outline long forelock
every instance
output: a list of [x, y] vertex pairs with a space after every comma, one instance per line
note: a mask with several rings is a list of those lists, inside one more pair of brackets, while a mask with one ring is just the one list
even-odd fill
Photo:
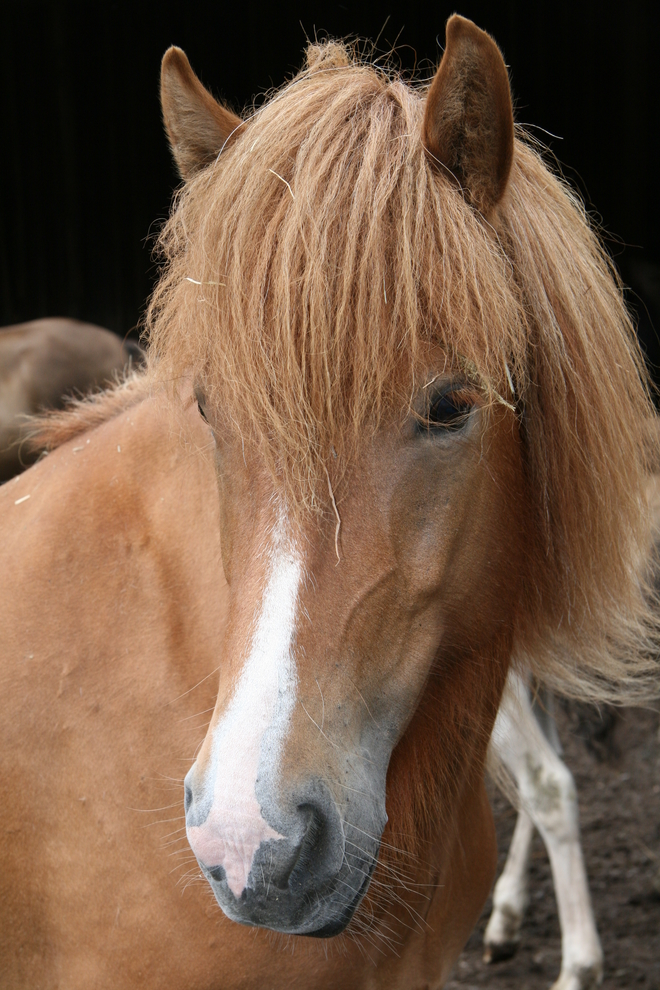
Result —
[[456, 359], [478, 368], [483, 379], [501, 393], [506, 367], [521, 375], [524, 337], [510, 266], [490, 229], [469, 209], [451, 181], [438, 184], [420, 141], [424, 92], [366, 63], [338, 43], [312, 47], [307, 68], [249, 119], [238, 141], [184, 190], [161, 241], [169, 266], [152, 302], [149, 318], [151, 345], [163, 368], [191, 366], [216, 407], [260, 446], [275, 475], [287, 479], [293, 504], [318, 505], [325, 490], [323, 464], [332, 451], [346, 464], [359, 438], [377, 427], [383, 416], [404, 407], [419, 380], [425, 343], [442, 343], [452, 364]]

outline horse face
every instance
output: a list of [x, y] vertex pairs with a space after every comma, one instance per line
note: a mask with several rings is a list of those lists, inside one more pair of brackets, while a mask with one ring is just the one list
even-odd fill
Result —
[[341, 491], [339, 540], [334, 517], [298, 526], [264, 470], [237, 441], [226, 438], [216, 422], [224, 568], [228, 582], [229, 621], [220, 656], [220, 687], [214, 715], [195, 764], [186, 778], [186, 818], [189, 841], [222, 909], [234, 920], [290, 933], [330, 936], [344, 929], [369, 885], [387, 815], [384, 801], [390, 756], [413, 716], [433, 667], [454, 667], [465, 657], [491, 657], [504, 623], [510, 626], [518, 592], [517, 511], [523, 500], [519, 445], [512, 414], [501, 406], [485, 409], [478, 394], [464, 380], [429, 374], [429, 387], [420, 391], [412, 413], [403, 421], [391, 422], [366, 442]]

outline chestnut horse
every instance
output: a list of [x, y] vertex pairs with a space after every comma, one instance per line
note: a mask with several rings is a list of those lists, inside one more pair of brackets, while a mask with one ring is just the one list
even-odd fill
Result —
[[[514, 651], [542, 682], [580, 697], [645, 697], [655, 686], [654, 628], [638, 566], [649, 550], [645, 498], [651, 411], [638, 350], [618, 285], [581, 207], [514, 128], [507, 71], [496, 43], [469, 21], [451, 18], [442, 63], [430, 86], [413, 86], [335, 42], [308, 47], [306, 68], [262, 107], [242, 120], [212, 100], [178, 48], [167, 52], [161, 69], [164, 122], [185, 184], [161, 239], [165, 268], [147, 315], [151, 345], [147, 373], [50, 420], [51, 455], [0, 490], [2, 655], [0, 982], [3, 986], [88, 988], [415, 988], [443, 986], [494, 880], [496, 849], [484, 778], [486, 751]], [[177, 870], [189, 870], [186, 890], [176, 889]]]
[[26, 468], [36, 457], [36, 452], [25, 443], [31, 431], [30, 416], [49, 408], [61, 408], [73, 393], [84, 394], [94, 388], [109, 385], [131, 365], [140, 366], [145, 357], [140, 347], [131, 340], [123, 340], [107, 329], [67, 318], [46, 318], [0, 329], [0, 482], [5, 481]]

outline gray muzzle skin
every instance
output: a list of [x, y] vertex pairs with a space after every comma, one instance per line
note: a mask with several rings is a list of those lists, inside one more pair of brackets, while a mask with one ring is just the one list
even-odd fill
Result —
[[[313, 778], [301, 783], [289, 800], [285, 811], [275, 803], [265, 781], [258, 780], [256, 790], [263, 818], [283, 837], [262, 841], [254, 854], [246, 886], [237, 897], [229, 887], [223, 865], [198, 862], [221, 908], [229, 918], [242, 924], [264, 927], [278, 932], [325, 938], [339, 934], [348, 924], [366, 891], [377, 860], [382, 832], [387, 820], [385, 809], [385, 768], [379, 774], [378, 796], [374, 795], [373, 776], [368, 789], [362, 772], [357, 787], [347, 787], [344, 809], [340, 809], [326, 782]], [[208, 814], [210, 803], [196, 786], [194, 766], [185, 778], [187, 828], [203, 824]], [[369, 758], [370, 770], [375, 768]]]

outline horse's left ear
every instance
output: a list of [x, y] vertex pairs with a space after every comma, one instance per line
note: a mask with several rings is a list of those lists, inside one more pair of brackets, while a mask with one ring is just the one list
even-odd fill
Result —
[[460, 183], [467, 200], [484, 215], [488, 215], [504, 194], [513, 160], [514, 140], [513, 112], [508, 74], [501, 52], [493, 39], [470, 21], [454, 14], [446, 24], [446, 48], [440, 65], [428, 93], [422, 131], [423, 144], [433, 160], [450, 172]]
[[181, 177], [186, 180], [214, 160], [242, 123], [241, 119], [217, 102], [204, 87], [193, 71], [185, 54], [181, 49], [173, 46], [168, 49], [163, 58], [161, 68], [161, 103], [164, 121], [170, 144]]

